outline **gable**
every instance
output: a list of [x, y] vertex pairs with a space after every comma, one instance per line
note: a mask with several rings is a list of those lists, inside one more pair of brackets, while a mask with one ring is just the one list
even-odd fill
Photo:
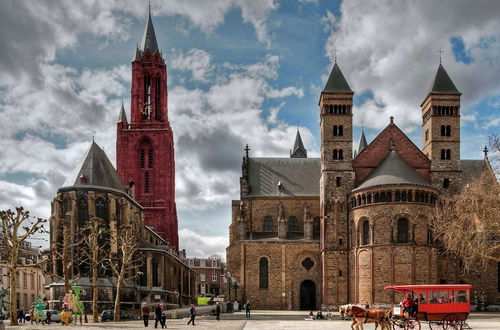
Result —
[[430, 180], [430, 172], [431, 162], [425, 155], [395, 124], [391, 123], [366, 147], [361, 151], [353, 161], [352, 165], [355, 173], [355, 186], [357, 186], [387, 157], [391, 150], [391, 144], [400, 157], [419, 174], [426, 180]]

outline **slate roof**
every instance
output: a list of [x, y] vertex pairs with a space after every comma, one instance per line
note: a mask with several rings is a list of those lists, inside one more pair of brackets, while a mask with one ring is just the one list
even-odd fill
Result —
[[299, 130], [297, 130], [297, 132], [293, 149], [292, 149], [290, 157], [293, 158], [307, 158], [307, 151], [304, 146], [301, 138]]
[[433, 186], [429, 183], [401, 158], [395, 150], [392, 150], [388, 155], [366, 179], [357, 187], [352, 191], [356, 191], [362, 189], [386, 185], [415, 185], [432, 187]]
[[331, 93], [353, 93], [352, 89], [351, 89], [343, 75], [337, 63], [335, 63], [327, 82], [322, 92]]
[[[125, 185], [109, 159], [101, 148], [93, 141], [92, 141], [91, 145], [82, 162], [81, 165], [76, 168], [72, 175], [68, 177], [62, 188], [67, 187], [98, 187], [108, 189], [110, 188], [124, 192], [125, 190]], [[87, 180], [83, 183], [79, 180], [83, 174]]]
[[[249, 158], [249, 181], [252, 187], [249, 196], [319, 196], [319, 184], [321, 171], [319, 158]], [[280, 181], [283, 186], [282, 192], [278, 191], [278, 185]]]
[[460, 160], [460, 164], [462, 172], [461, 175], [461, 184], [463, 188], [466, 185], [475, 177], [479, 177], [483, 172], [489, 170], [485, 160]]
[[146, 49], [148, 49], [153, 53], [158, 50], [158, 46], [155, 33], [154, 27], [152, 22], [151, 13], [150, 7], [149, 6], [149, 11], [148, 18], [142, 41], [139, 48], [142, 52], [146, 51]]
[[461, 94], [456, 87], [444, 68], [441, 63], [440, 63], [434, 79], [431, 84], [428, 94]]

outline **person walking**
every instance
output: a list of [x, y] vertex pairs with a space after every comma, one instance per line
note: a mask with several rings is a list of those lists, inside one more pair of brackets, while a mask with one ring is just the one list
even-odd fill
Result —
[[49, 326], [51, 322], [51, 318], [52, 314], [50, 310], [47, 310], [46, 313], [46, 319], [45, 321]]
[[195, 325], [196, 309], [195, 310], [194, 304], [191, 304], [190, 311], [190, 320], [187, 324], [188, 326], [191, 322], [194, 327]]
[[246, 319], [249, 319], [250, 317], [250, 313], [251, 307], [250, 302], [248, 299], [245, 305]]
[[161, 304], [157, 304], [155, 310], [155, 328], [157, 328], [158, 322], [159, 322], [163, 329], [162, 316], [162, 309], [160, 305]]
[[147, 327], [148, 327], [149, 317], [150, 310], [148, 304], [144, 302], [142, 305], [141, 312], [143, 318], [144, 326]]
[[217, 302], [216, 305], [216, 311], [215, 309], [216, 319], [218, 321], [220, 321], [220, 317], [221, 309], [219, 302]]

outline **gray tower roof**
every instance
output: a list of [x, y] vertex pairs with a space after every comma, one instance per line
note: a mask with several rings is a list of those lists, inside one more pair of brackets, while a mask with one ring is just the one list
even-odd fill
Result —
[[356, 191], [361, 189], [387, 185], [415, 185], [432, 187], [433, 186], [429, 183], [399, 156], [395, 150], [392, 150], [388, 155], [366, 179], [357, 187], [352, 191]]
[[123, 100], [122, 103], [120, 113], [118, 120], [118, 122], [123, 122], [127, 123], [128, 122], [127, 119], [126, 113], [124, 107]]
[[294, 145], [290, 156], [292, 158], [307, 158], [307, 151], [304, 146], [301, 138], [299, 130], [297, 130], [297, 132]]
[[358, 144], [357, 154], [358, 154], [368, 145], [364, 132], [363, 128], [362, 130]]
[[149, 11], [148, 18], [142, 41], [139, 48], [142, 52], [145, 52], [147, 48], [148, 49], [153, 53], [158, 50], [158, 46], [156, 38], [155, 33], [154, 27], [152, 22], [151, 13], [150, 7], [149, 6]]
[[436, 74], [431, 84], [428, 94], [461, 94], [456, 87], [444, 68], [441, 63], [440, 63]]
[[67, 179], [63, 186], [64, 187], [98, 187], [108, 189], [110, 188], [116, 190], [125, 191], [125, 185], [109, 159], [101, 148], [93, 141], [83, 161], [80, 166], [76, 168], [72, 175]]
[[331, 93], [353, 93], [353, 92], [348, 84], [341, 71], [337, 63], [335, 63], [327, 82], [322, 92]]

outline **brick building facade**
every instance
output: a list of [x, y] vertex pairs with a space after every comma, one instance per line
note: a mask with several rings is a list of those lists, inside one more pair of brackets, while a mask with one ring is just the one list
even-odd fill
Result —
[[219, 256], [214, 256], [207, 258], [186, 258], [185, 261], [189, 267], [193, 269], [196, 273], [196, 290], [198, 296], [209, 294], [216, 296], [224, 294], [225, 290], [224, 283], [224, 273], [225, 265]]
[[243, 160], [240, 182], [240, 200], [232, 201], [232, 221], [230, 227], [230, 244], [227, 249], [228, 268], [241, 282], [241, 300], [250, 299], [254, 308], [307, 309], [337, 306], [344, 303], [389, 304], [402, 299], [383, 287], [389, 285], [408, 284], [471, 283], [475, 294], [483, 293], [489, 303], [500, 303], [498, 266], [493, 263], [487, 273], [462, 274], [458, 259], [444, 254], [433, 237], [430, 225], [430, 215], [441, 194], [458, 193], [473, 178], [485, 171], [492, 173], [487, 157], [483, 160], [460, 160], [460, 93], [441, 64], [421, 107], [423, 146], [421, 150], [399, 129], [391, 116], [387, 127], [368, 145], [363, 132], [357, 150], [353, 150], [352, 123], [353, 93], [336, 62], [319, 100], [321, 141], [320, 158], [309, 159], [298, 131], [290, 158], [251, 158], [248, 146]]

